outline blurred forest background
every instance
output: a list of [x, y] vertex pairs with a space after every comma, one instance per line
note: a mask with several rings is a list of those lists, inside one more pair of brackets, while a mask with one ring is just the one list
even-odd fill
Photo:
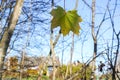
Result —
[[120, 22], [120, 0], [103, 0], [105, 1], [97, 0], [0, 0], [0, 80], [14, 79], [17, 80], [98, 80], [102, 79], [109, 80], [120, 80], [120, 26], [119, 28]]

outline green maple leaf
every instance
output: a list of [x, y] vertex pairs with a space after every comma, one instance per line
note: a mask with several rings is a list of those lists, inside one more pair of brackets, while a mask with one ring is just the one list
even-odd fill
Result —
[[68, 34], [69, 34], [70, 30], [71, 31], [76, 34], [78, 35], [79, 33], [80, 28], [79, 23], [80, 22], [82, 21], [81, 17], [78, 15], [76, 10], [73, 10], [66, 12], [62, 7], [58, 6], [57, 8], [52, 10], [51, 13], [51, 14], [53, 17], [53, 19], [51, 21], [51, 29], [53, 30], [55, 28], [60, 26], [61, 30], [61, 32], [64, 36]]

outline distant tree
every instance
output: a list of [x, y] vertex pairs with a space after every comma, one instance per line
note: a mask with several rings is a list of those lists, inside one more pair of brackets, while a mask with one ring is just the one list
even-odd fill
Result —
[[[23, 4], [24, 0], [17, 0], [16, 3], [16, 4], [13, 11], [10, 15], [9, 20], [7, 27], [4, 32], [3, 35], [3, 36], [0, 41], [1, 54], [0, 55], [0, 70], [2, 70], [4, 65], [4, 61], [7, 51], [7, 50], [9, 46], [10, 41], [13, 34], [15, 28], [18, 20], [21, 13], [21, 11]], [[2, 79], [2, 73], [0, 73], [0, 79]], [[4, 2], [4, 0], [1, 1]]]

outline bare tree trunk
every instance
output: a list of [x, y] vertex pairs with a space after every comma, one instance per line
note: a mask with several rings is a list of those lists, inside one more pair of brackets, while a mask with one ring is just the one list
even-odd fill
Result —
[[51, 33], [50, 37], [51, 35], [50, 40], [50, 46], [51, 50], [50, 48], [52, 54], [52, 58], [53, 68], [53, 75], [52, 80], [55, 80], [55, 55], [53, 43], [53, 33]]
[[[117, 65], [118, 55], [119, 54], [119, 46], [120, 46], [119, 40], [120, 41], [120, 39], [119, 39], [119, 34], [120, 34], [120, 32], [118, 34], [116, 34], [116, 37], [117, 37], [117, 48], [115, 53], [115, 62], [114, 62], [113, 73], [112, 73], [112, 80], [116, 80], [117, 77], [119, 78], [119, 76], [117, 75], [117, 73], [116, 73], [116, 65]], [[117, 76], [117, 77], [116, 77]]]
[[[0, 43], [1, 47], [0, 60], [0, 70], [4, 69], [3, 68], [4, 63], [4, 59], [6, 55], [7, 50], [9, 46], [10, 41], [14, 31], [16, 25], [19, 17], [21, 13], [21, 11], [23, 4], [24, 0], [17, 0], [16, 3], [14, 10], [10, 17], [9, 24], [8, 22], [8, 26], [5, 31], [3, 35], [2, 39]], [[0, 79], [2, 79], [2, 73], [0, 73]]]
[[[96, 38], [94, 27], [95, 29], [95, 4], [96, 0], [92, 0], [92, 30], [91, 28], [92, 32], [92, 36], [94, 44], [94, 48], [93, 57], [96, 57], [97, 51], [97, 36]], [[95, 69], [95, 65], [96, 59], [94, 59], [92, 63], [93, 69], [92, 67], [93, 72]]]
[[72, 61], [74, 49], [74, 34], [73, 32], [72, 39], [72, 44], [71, 48], [70, 61], [70, 76], [72, 73]]
[[[113, 10], [113, 14], [112, 16], [109, 8], [110, 7], [106, 7], [108, 8], [108, 10], [110, 18], [113, 31], [113, 35], [112, 44], [111, 54], [114, 54], [112, 53], [113, 47], [114, 34], [115, 34], [117, 41], [117, 45], [115, 55], [115, 59], [113, 65], [111, 65], [112, 69], [112, 80], [116, 80], [116, 78], [117, 76], [119, 80], [119, 77], [116, 72], [116, 68], [117, 62], [119, 52], [120, 42], [119, 44], [120, 38], [119, 40], [120, 31], [117, 33], [115, 29], [114, 22], [114, 18], [113, 18], [115, 14], [117, 5], [117, 0], [115, 0], [115, 4], [116, 4]], [[112, 56], [111, 57], [112, 59]], [[111, 61], [112, 63], [112, 60]]]
[[20, 67], [20, 80], [22, 80], [22, 76], [24, 68], [24, 61], [25, 55], [25, 51], [22, 51], [22, 55]]
[[[52, 80], [55, 80], [56, 79], [55, 74], [56, 76], [56, 72], [55, 61], [55, 53], [54, 48], [58, 41], [61, 34], [60, 35], [61, 31], [59, 31], [59, 33], [54, 42], [53, 41], [53, 30], [51, 30], [50, 39], [50, 55], [52, 55], [52, 59], [53, 67], [53, 73]], [[52, 0], [51, 5], [52, 3], [52, 10], [54, 6], [54, 0]]]

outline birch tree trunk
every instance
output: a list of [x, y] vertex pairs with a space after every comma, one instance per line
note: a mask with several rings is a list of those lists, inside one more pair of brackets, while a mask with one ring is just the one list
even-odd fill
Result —
[[[0, 42], [0, 50], [1, 48], [0, 57], [0, 70], [2, 70], [4, 66], [3, 67], [4, 63], [4, 59], [6, 55], [7, 50], [9, 46], [10, 41], [14, 31], [16, 25], [19, 17], [21, 13], [21, 11], [23, 4], [24, 0], [17, 0], [16, 3], [16, 4], [12, 13], [10, 17], [9, 24], [8, 22], [8, 27], [6, 29], [4, 33], [1, 41]], [[0, 80], [2, 80], [2, 73], [0, 73]]]
[[[97, 38], [95, 34], [95, 29], [94, 31], [95, 27], [95, 4], [96, 0], [92, 0], [92, 27], [91, 28], [92, 36], [94, 44], [93, 57], [93, 58], [96, 57], [97, 51]], [[92, 63], [93, 68], [92, 69], [94, 72], [95, 68], [95, 64], [96, 60], [94, 59]]]

